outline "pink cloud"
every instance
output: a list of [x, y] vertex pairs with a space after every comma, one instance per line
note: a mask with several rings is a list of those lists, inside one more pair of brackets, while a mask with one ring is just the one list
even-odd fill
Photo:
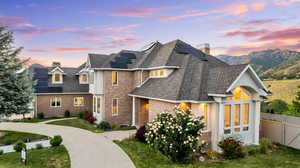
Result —
[[250, 37], [256, 37], [261, 36], [267, 33], [269, 33], [269, 30], [255, 30], [253, 31], [234, 31], [228, 32], [223, 36], [228, 37], [241, 36], [249, 38]]
[[266, 3], [264, 2], [255, 2], [250, 5], [250, 6], [252, 10], [256, 11], [260, 11], [265, 9], [266, 5]]
[[277, 6], [288, 6], [298, 2], [300, 2], [300, 0], [276, 0], [275, 3]]
[[77, 30], [76, 28], [54, 28], [56, 29], [50, 28], [41, 28], [34, 25], [28, 24], [22, 24], [24, 25], [20, 25], [14, 28], [13, 29], [14, 32], [19, 33], [25, 35], [38, 35], [51, 33], [66, 32], [71, 32]]
[[125, 48], [125, 47], [137, 45], [141, 43], [138, 39], [131, 37], [124, 37], [118, 36], [120, 37], [114, 37], [108, 42], [102, 42], [100, 46], [101, 48], [106, 49], [114, 49]]
[[268, 24], [280, 21], [283, 19], [254, 19], [256, 20], [251, 20], [246, 22], [245, 24], [250, 25], [259, 25]]
[[290, 28], [282, 30], [272, 32], [267, 34], [260, 37], [259, 40], [279, 40], [296, 39], [300, 39], [300, 27], [296, 28]]
[[21, 17], [11, 16], [0, 15], [0, 25], [11, 26], [12, 26], [23, 23], [26, 21], [25, 18]]
[[241, 15], [246, 13], [249, 12], [249, 9], [247, 5], [243, 4], [233, 4], [228, 6], [227, 6], [224, 8], [220, 9], [216, 9], [205, 11], [200, 11], [188, 12], [184, 14], [175, 16], [168, 16], [160, 17], [159, 20], [162, 21], [172, 21], [185, 18], [193, 17], [210, 15], [211, 14], [220, 14], [237, 15]]
[[31, 3], [27, 5], [27, 7], [32, 8], [38, 8], [39, 6], [39, 5], [35, 3]]
[[94, 48], [57, 48], [53, 49], [31, 49], [27, 50], [30, 52], [37, 53], [61, 53], [76, 52], [80, 52], [92, 50]]
[[122, 9], [118, 9], [113, 11], [111, 15], [114, 16], [119, 16], [136, 17], [148, 17], [154, 14], [154, 12], [156, 12], [162, 9], [163, 8], [124, 8]]

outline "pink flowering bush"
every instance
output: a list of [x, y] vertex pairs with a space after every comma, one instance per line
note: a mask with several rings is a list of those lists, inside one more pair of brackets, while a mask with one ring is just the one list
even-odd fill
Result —
[[205, 126], [203, 122], [203, 117], [193, 117], [190, 109], [182, 110], [177, 107], [176, 106], [174, 110], [176, 115], [173, 115], [169, 112], [163, 112], [157, 115], [153, 122], [148, 124], [146, 127], [147, 130], [145, 135], [147, 143], [154, 148], [157, 149], [165, 155], [172, 159], [172, 160], [177, 162], [182, 161], [186, 158], [192, 154], [199, 154], [203, 148], [206, 144], [203, 140], [200, 144], [199, 138], [202, 134], [202, 132]]

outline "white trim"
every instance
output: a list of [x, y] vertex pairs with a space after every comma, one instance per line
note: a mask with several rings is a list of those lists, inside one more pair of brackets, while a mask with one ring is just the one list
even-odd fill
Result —
[[52, 74], [57, 70], [58, 70], [63, 74], [67, 74], [59, 67], [57, 67], [55, 68], [48, 73], [48, 74]]
[[235, 86], [235, 85], [240, 79], [247, 70], [250, 69], [250, 70], [254, 75], [256, 79], [261, 85], [265, 90], [266, 94], [268, 90], [264, 85], [256, 73], [250, 65], [247, 65], [244, 69], [235, 80], [228, 88], [226, 91], [226, 92], [230, 92]]
[[[63, 84], [63, 73], [59, 72], [54, 72], [52, 75], [52, 84]], [[60, 80], [59, 81], [55, 81], [55, 75], [58, 74], [60, 75]]]
[[135, 126], [135, 119], [136, 107], [135, 98], [133, 95], [132, 99], [133, 97], [132, 102], [133, 100], [132, 107], [133, 111], [132, 112], [132, 126]]
[[208, 93], [208, 96], [219, 97], [229, 97], [234, 95], [231, 94], [218, 94]]
[[148, 70], [163, 69], [177, 69], [181, 67], [177, 66], [159, 66], [159, 67], [143, 68], [135, 68], [129, 69], [109, 68], [91, 68], [89, 69], [100, 70], [108, 70], [123, 71], [129, 71], [144, 70]]
[[[79, 84], [89, 84], [89, 76], [88, 72], [81, 72], [83, 73], [79, 74]], [[85, 75], [83, 74], [87, 75], [87, 81], [86, 82], [82, 82], [82, 75]]]
[[136, 95], [130, 94], [127, 95], [140, 98], [142, 98], [156, 100], [168, 102], [173, 103], [180, 103], [184, 102], [189, 103], [201, 103], [216, 102], [214, 101], [203, 101], [187, 100], [171, 100], [156, 98], [149, 97]]
[[[55, 97], [52, 97], [50, 99], [50, 107], [53, 108], [58, 108], [62, 107], [62, 98], [57, 96], [53, 96]], [[55, 103], [55, 106], [52, 106], [52, 100], [54, 98], [55, 101], [56, 99]], [[56, 100], [60, 100], [60, 104], [58, 107], [57, 104], [58, 101]]]
[[[77, 97], [73, 97], [73, 106], [76, 107], [81, 107], [85, 106], [85, 98], [82, 96], [75, 96]], [[79, 99], [77, 98], [82, 98], [83, 100], [83, 104], [77, 105], [75, 105], [75, 99]]]
[[139, 85], [136, 87], [140, 87], [150, 79], [149, 77]]
[[37, 95], [64, 95], [65, 94], [65, 95], [80, 94], [86, 94], [93, 95], [91, 93], [83, 92], [69, 92], [71, 93], [34, 93]]

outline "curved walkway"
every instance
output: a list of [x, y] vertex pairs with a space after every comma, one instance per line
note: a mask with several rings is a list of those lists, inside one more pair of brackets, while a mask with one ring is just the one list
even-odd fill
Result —
[[77, 128], [61, 126], [44, 124], [40, 123], [8, 123], [4, 122], [0, 124], [0, 130], [12, 130], [26, 132], [35, 133], [49, 136], [60, 135], [63, 137], [63, 143], [67, 149], [69, 153], [71, 161], [71, 167], [74, 168], [135, 168], [134, 164], [123, 150], [117, 145], [103, 135], [101, 134], [97, 134], [84, 130]]

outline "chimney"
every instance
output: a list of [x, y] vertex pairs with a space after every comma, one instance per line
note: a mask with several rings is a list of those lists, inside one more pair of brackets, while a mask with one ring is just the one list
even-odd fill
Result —
[[59, 62], [53, 62], [52, 65], [52, 67], [61, 67], [61, 63]]
[[197, 45], [196, 48], [206, 54], [210, 55], [210, 47], [208, 43], [204, 43], [204, 44]]

